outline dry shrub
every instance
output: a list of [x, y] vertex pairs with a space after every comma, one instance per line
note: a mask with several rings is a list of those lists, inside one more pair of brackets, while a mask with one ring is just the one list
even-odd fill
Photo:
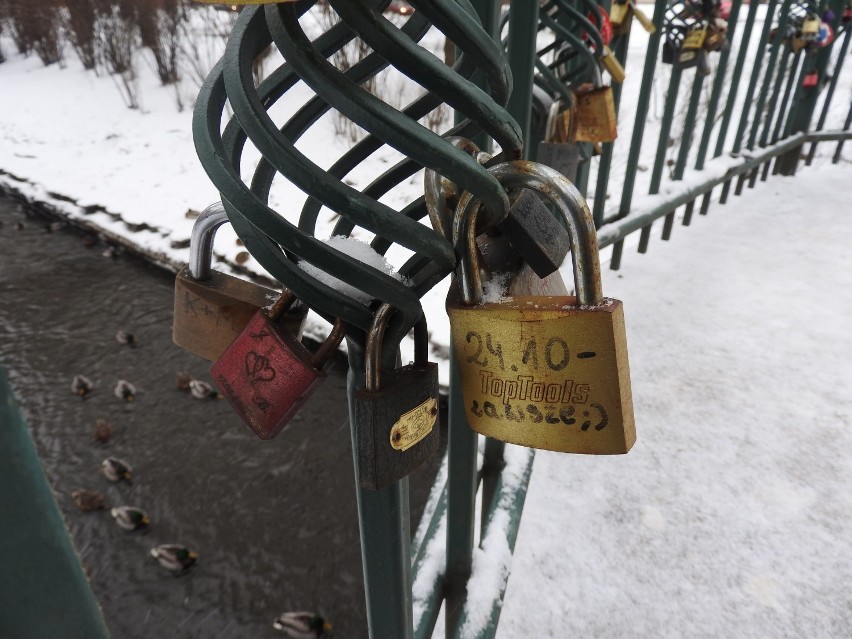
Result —
[[95, 70], [97, 61], [97, 40], [95, 30], [97, 11], [95, 0], [64, 0], [67, 10], [65, 22], [65, 32], [72, 47], [86, 70]]
[[136, 16], [142, 44], [152, 52], [158, 76], [163, 85], [173, 84], [179, 81], [178, 56], [180, 48], [180, 38], [183, 32], [182, 26], [186, 19], [186, 9], [182, 0], [138, 0]]
[[95, 29], [98, 46], [99, 59], [114, 79], [125, 103], [130, 108], [139, 108], [139, 98], [138, 81], [135, 63], [135, 52], [138, 48], [140, 39], [136, 18], [134, 2], [130, 0], [120, 0], [115, 4], [107, 4], [106, 0], [99, 0]]

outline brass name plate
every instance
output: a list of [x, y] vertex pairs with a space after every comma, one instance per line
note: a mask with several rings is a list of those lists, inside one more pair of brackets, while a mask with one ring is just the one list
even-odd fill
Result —
[[432, 430], [437, 420], [437, 399], [430, 397], [415, 408], [403, 414], [390, 430], [390, 443], [393, 449], [400, 451], [407, 450], [426, 437]]

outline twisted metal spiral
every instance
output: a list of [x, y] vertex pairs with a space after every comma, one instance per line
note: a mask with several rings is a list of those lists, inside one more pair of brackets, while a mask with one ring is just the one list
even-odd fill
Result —
[[[202, 165], [220, 193], [230, 221], [249, 252], [272, 275], [327, 320], [337, 316], [366, 335], [372, 323], [375, 308], [385, 302], [397, 309], [385, 337], [398, 343], [423, 314], [419, 298], [455, 268], [456, 257], [449, 239], [419, 222], [428, 212], [422, 196], [397, 211], [378, 199], [425, 166], [482, 199], [490, 216], [487, 225], [499, 223], [509, 210], [505, 190], [491, 173], [463, 150], [416, 122], [444, 102], [465, 118], [444, 135], [470, 137], [483, 130], [500, 144], [502, 160], [519, 157], [522, 145], [520, 128], [504, 108], [511, 90], [511, 76], [501, 50], [482, 27], [468, 0], [423, 0], [410, 2], [416, 11], [400, 28], [381, 15], [390, 0], [329, 0], [342, 21], [312, 41], [298, 21], [314, 2], [286, 3], [245, 8], [232, 32], [224, 55], [211, 72], [199, 94], [193, 120], [194, 140]], [[415, 253], [400, 269], [406, 284], [331, 247], [314, 236], [318, 214], [323, 206], [341, 215], [332, 235], [350, 235], [357, 225], [375, 234], [371, 246], [382, 255], [395, 243]], [[336, 109], [369, 133], [325, 171], [296, 148], [297, 140], [328, 110]], [[360, 86], [390, 65], [428, 91], [399, 111]], [[343, 178], [385, 144], [407, 156], [360, 191], [344, 183]], [[268, 205], [271, 186], [278, 173], [308, 195], [295, 225]], [[301, 79], [317, 94], [282, 125], [276, 124], [267, 111]], [[418, 44], [433, 25], [455, 44], [460, 53], [452, 69]], [[302, 259], [378, 301], [366, 304], [310, 276], [296, 264]], [[357, 36], [373, 50], [346, 71], [339, 71], [328, 59]], [[255, 88], [251, 62], [272, 43], [284, 57], [284, 62]], [[248, 184], [240, 174], [241, 157], [248, 141], [263, 155]], [[480, 88], [469, 79], [478, 70], [484, 75], [487, 89]], [[222, 131], [223, 112], [227, 101], [235, 113]]]

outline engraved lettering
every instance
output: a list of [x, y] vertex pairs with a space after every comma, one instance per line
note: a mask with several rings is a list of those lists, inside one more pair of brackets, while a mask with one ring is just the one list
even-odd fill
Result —
[[245, 357], [245, 363], [246, 373], [252, 382], [267, 382], [273, 380], [276, 375], [276, 371], [270, 366], [268, 358], [253, 351], [249, 351]]
[[574, 389], [575, 390], [574, 394], [571, 398], [571, 402], [574, 403], [585, 404], [587, 401], [590, 388], [589, 384], [577, 384]]
[[538, 369], [537, 347], [536, 340], [533, 336], [528, 342], [525, 348], [522, 358], [522, 363], [526, 365], [531, 357], [533, 361], [532, 366], [534, 370]]
[[535, 404], [528, 404], [526, 408], [529, 414], [531, 415], [533, 423], [541, 423], [543, 419], [543, 415]]

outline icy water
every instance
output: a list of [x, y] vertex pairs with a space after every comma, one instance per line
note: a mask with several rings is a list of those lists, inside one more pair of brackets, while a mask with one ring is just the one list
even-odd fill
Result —
[[[336, 638], [366, 637], [360, 547], [345, 397], [345, 361], [335, 361], [326, 380], [303, 411], [277, 439], [265, 442], [254, 437], [223, 401], [197, 400], [176, 389], [176, 373], [183, 370], [209, 382], [208, 363], [174, 346], [171, 341], [173, 276], [129, 256], [105, 257], [102, 243], [86, 248], [84, 236], [67, 229], [48, 230], [49, 219], [27, 215], [19, 204], [0, 198], [0, 359], [31, 429], [53, 490], [113, 637], [117, 639], [282, 637], [270, 624], [283, 610], [321, 610], [334, 624]], [[109, 506], [132, 505], [147, 510], [153, 522], [147, 534], [128, 533], [119, 528], [106, 511], [85, 513], [76, 509], [69, 494], [80, 487], [102, 492]], [[200, 553], [199, 563], [188, 575], [174, 577], [149, 556], [150, 547], [163, 543], [183, 543]], [[133, 465], [133, 484], [111, 484], [97, 471], [106, 456], [116, 456]], [[423, 507], [436, 463], [412, 475], [412, 530]], [[87, 375], [97, 386], [86, 400], [73, 395], [69, 387], [75, 373]], [[112, 394], [118, 379], [127, 379], [139, 388], [135, 401], [126, 404]], [[106, 419], [115, 430], [105, 445], [93, 443], [92, 432], [97, 418]], [[139, 344], [133, 349], [115, 340], [118, 329], [133, 333]]]

